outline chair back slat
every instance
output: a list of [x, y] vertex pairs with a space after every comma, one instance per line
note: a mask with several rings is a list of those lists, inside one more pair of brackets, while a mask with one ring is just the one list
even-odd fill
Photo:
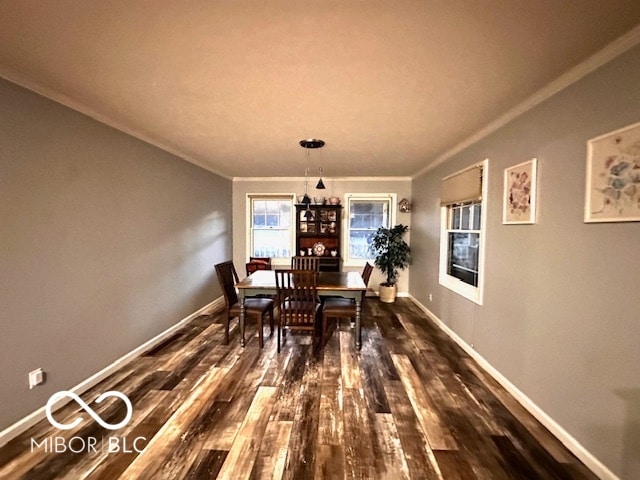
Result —
[[291, 270], [310, 270], [319, 271], [320, 264], [320, 260], [318, 257], [308, 256], [293, 256], [291, 262]]
[[215, 265], [215, 267], [219, 282], [222, 288], [224, 297], [227, 304], [227, 308], [230, 308], [238, 302], [237, 292], [235, 286], [239, 279], [235, 268], [232, 261], [226, 261]]
[[316, 317], [318, 311], [317, 294], [317, 272], [312, 270], [293, 270], [276, 270], [276, 282], [281, 319], [280, 321], [283, 328], [314, 330], [315, 329]]
[[[367, 287], [374, 267], [368, 262], [367, 262], [364, 267], [361, 275], [365, 285]], [[363, 302], [366, 295], [366, 290], [362, 292], [362, 300]]]

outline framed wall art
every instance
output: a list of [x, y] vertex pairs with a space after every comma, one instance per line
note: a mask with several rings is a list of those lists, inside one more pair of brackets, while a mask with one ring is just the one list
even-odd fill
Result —
[[536, 219], [536, 194], [537, 172], [537, 160], [536, 158], [505, 169], [504, 174], [503, 222], [503, 224], [534, 224]]
[[615, 222], [640, 221], [640, 122], [589, 140], [587, 144], [586, 184], [584, 222]]

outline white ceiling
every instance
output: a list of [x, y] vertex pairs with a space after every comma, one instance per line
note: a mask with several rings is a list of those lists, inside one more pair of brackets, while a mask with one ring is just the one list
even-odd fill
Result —
[[[309, 0], [305, 1], [221, 0], [0, 0], [0, 75], [224, 176], [302, 176], [307, 154], [313, 167], [323, 164], [326, 177], [357, 176], [411, 176], [446, 157], [451, 150], [568, 71], [640, 24], [640, 0]], [[316, 137], [326, 140], [325, 148], [308, 153], [297, 144], [300, 138]]]

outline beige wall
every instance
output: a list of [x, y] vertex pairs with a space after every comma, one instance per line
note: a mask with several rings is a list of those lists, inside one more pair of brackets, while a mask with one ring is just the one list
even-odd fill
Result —
[[[235, 179], [233, 183], [233, 240], [234, 262], [238, 271], [244, 274], [244, 266], [248, 258], [247, 235], [247, 194], [271, 193], [303, 195], [304, 191], [304, 178], [290, 178], [276, 179], [266, 178], [264, 179]], [[411, 180], [407, 178], [353, 179], [334, 179], [325, 176], [324, 181], [327, 188], [323, 191], [314, 189], [316, 178], [310, 179], [308, 193], [312, 196], [339, 196], [344, 204], [344, 194], [349, 193], [392, 193], [397, 195], [397, 200], [404, 198], [411, 199]], [[408, 292], [410, 268], [401, 273], [397, 291], [402, 294]], [[383, 281], [381, 273], [375, 268], [369, 284], [370, 289], [377, 291], [379, 283]], [[396, 223], [411, 224], [410, 214], [398, 212], [396, 204]], [[361, 271], [361, 266], [347, 266], [343, 269]], [[406, 238], [410, 243], [410, 233]], [[343, 217], [343, 230], [345, 225]]]

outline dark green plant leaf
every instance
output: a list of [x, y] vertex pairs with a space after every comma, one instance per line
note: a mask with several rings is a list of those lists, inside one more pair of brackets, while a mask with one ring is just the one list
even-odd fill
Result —
[[410, 247], [403, 238], [404, 235], [410, 227], [400, 224], [391, 228], [379, 227], [377, 231], [371, 236], [370, 250], [375, 257], [374, 262], [375, 266], [386, 276], [385, 286], [392, 286], [396, 284], [400, 270], [405, 269], [411, 262], [411, 252]]

